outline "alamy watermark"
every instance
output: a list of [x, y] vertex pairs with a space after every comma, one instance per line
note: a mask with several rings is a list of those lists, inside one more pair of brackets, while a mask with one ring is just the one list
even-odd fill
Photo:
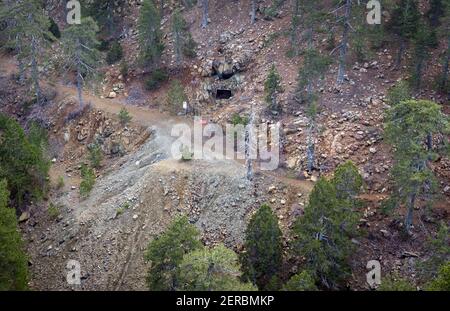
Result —
[[381, 23], [381, 4], [379, 0], [371, 0], [367, 2], [366, 8], [370, 10], [367, 15], [366, 19], [368, 24], [371, 25], [380, 25]]
[[67, 23], [71, 25], [76, 24], [81, 24], [81, 5], [79, 1], [75, 0], [71, 0], [66, 3], [67, 14], [66, 19]]
[[272, 124], [268, 125], [264, 123], [258, 125], [254, 124], [250, 124], [245, 126], [241, 124], [236, 125], [228, 124], [224, 128], [220, 125], [211, 123], [207, 124], [203, 124], [200, 118], [195, 118], [193, 128], [187, 124], [182, 123], [174, 126], [171, 132], [172, 137], [177, 137], [171, 148], [172, 157], [175, 159], [181, 159], [187, 152], [191, 154], [193, 159], [216, 160], [258, 160], [261, 170], [273, 170], [277, 169], [280, 161], [280, 123]]

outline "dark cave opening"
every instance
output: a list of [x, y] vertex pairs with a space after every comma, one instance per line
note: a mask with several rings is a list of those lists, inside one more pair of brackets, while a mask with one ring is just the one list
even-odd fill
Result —
[[230, 90], [222, 89], [218, 89], [216, 93], [216, 99], [228, 99], [232, 97], [232, 91]]

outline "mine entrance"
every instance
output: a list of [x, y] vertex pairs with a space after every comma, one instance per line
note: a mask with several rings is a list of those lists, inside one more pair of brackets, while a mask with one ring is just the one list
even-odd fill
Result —
[[216, 93], [216, 99], [228, 99], [232, 97], [232, 92], [231, 90], [223, 89], [218, 89]]

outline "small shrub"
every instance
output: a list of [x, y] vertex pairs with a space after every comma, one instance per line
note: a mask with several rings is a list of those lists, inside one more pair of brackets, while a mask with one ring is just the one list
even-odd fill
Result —
[[168, 103], [172, 110], [176, 111], [178, 107], [181, 107], [182, 103], [187, 100], [187, 97], [185, 93], [184, 88], [180, 81], [176, 80], [173, 80], [171, 84], [168, 93]]
[[231, 121], [234, 126], [239, 125], [244, 125], [244, 126], [248, 125], [249, 121], [249, 118], [246, 116], [242, 117], [240, 114], [236, 113], [233, 116]]
[[291, 278], [289, 280], [285, 285], [284, 288], [285, 291], [317, 291], [318, 289], [315, 283], [315, 281], [312, 273], [311, 273], [306, 270], [302, 271], [302, 272], [295, 275]]
[[188, 57], [191, 58], [192, 58], [196, 57], [197, 53], [196, 54], [197, 44], [192, 37], [193, 36], [189, 33], [188, 32], [187, 37], [185, 43], [183, 47], [183, 54]]
[[56, 190], [57, 188], [58, 190], [63, 188], [65, 184], [63, 176], [59, 176], [57, 180], [56, 186]]
[[101, 164], [102, 158], [103, 160], [103, 154], [100, 146], [96, 143], [88, 146], [89, 154], [89, 159], [91, 163], [91, 166], [95, 168], [99, 168]]
[[80, 196], [84, 198], [88, 196], [92, 189], [95, 183], [96, 177], [93, 169], [83, 164], [81, 168], [81, 173], [82, 181], [80, 185]]
[[50, 218], [55, 219], [60, 215], [60, 208], [59, 206], [52, 203], [50, 203], [48, 208], [47, 211], [48, 214]]
[[391, 276], [390, 276], [381, 281], [383, 282], [381, 284], [377, 289], [379, 291], [416, 291], [416, 288], [407, 281], [407, 280]]
[[123, 77], [126, 78], [128, 77], [129, 70], [129, 66], [126, 60], [122, 60], [120, 68], [120, 72]]
[[126, 210], [130, 208], [130, 204], [127, 202], [126, 202], [120, 206], [116, 211], [116, 216], [118, 216], [122, 215], [125, 211]]
[[146, 80], [145, 85], [146, 89], [150, 91], [158, 88], [162, 85], [161, 84], [168, 80], [168, 74], [162, 69], [156, 69], [151, 73], [149, 78]]
[[122, 59], [123, 55], [123, 51], [122, 47], [118, 41], [114, 41], [110, 46], [106, 58], [107, 63], [110, 64], [110, 65], [115, 63]]
[[118, 113], [119, 121], [123, 127], [124, 126], [127, 125], [132, 119], [132, 115], [131, 117], [129, 113], [125, 108], [122, 108], [119, 113], [119, 115]]
[[399, 103], [403, 101], [411, 99], [411, 91], [409, 86], [407, 82], [405, 81], [400, 81], [388, 90], [387, 95], [387, 100], [390, 105], [394, 105]]
[[61, 33], [58, 26], [55, 21], [51, 18], [50, 19], [50, 25], [49, 30], [53, 35], [54, 37], [58, 39], [61, 38]]
[[450, 261], [441, 266], [441, 268], [439, 269], [437, 277], [430, 282], [426, 287], [426, 290], [431, 291], [450, 291]]

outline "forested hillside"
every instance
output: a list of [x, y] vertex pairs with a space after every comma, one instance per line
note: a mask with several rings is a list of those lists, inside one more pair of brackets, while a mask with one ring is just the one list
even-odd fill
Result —
[[230, 1], [210, 0], [2, 0], [0, 10], [0, 290], [70, 290], [235, 291], [424, 290], [450, 290], [450, 194], [449, 122], [450, 0], [234, 0]]

